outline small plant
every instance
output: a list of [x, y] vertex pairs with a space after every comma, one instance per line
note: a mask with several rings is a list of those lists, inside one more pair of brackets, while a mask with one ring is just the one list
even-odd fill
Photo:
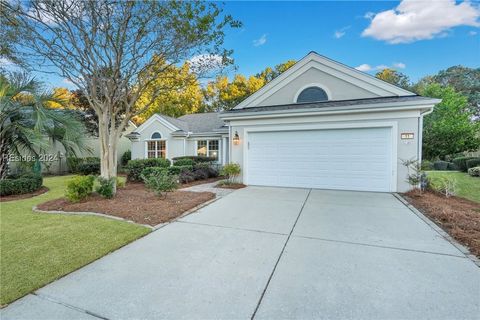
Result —
[[412, 189], [418, 189], [418, 188], [422, 181], [422, 174], [421, 165], [418, 160], [414, 159], [410, 159], [408, 160], [401, 160], [403, 166], [404, 165], [407, 169], [407, 175], [406, 182], [407, 182], [411, 185]]
[[120, 188], [124, 188], [126, 183], [125, 179], [122, 178], [117, 176], [116, 179], [116, 185], [117, 189]]
[[227, 183], [234, 183], [241, 172], [241, 168], [239, 164], [233, 163], [231, 163], [226, 165], [220, 170], [220, 175], [223, 176], [227, 178]]
[[128, 161], [132, 160], [131, 159], [131, 152], [132, 151], [128, 150], [124, 152], [121, 158], [121, 164], [123, 167], [127, 165]]
[[166, 198], [167, 193], [176, 190], [178, 186], [177, 181], [177, 176], [173, 175], [169, 175], [168, 173], [161, 171], [163, 172], [157, 172], [147, 176], [144, 179], [146, 187], [153, 190], [157, 195], [162, 197], [163, 199]]
[[473, 177], [480, 177], [480, 166], [476, 166], [478, 167], [475, 167], [468, 169], [468, 174]]
[[77, 176], [70, 179], [67, 183], [66, 191], [65, 195], [68, 200], [72, 202], [77, 202], [82, 200], [92, 193], [95, 177], [93, 176]]
[[448, 198], [455, 195], [457, 190], [457, 180], [453, 177], [449, 176], [444, 176], [434, 180], [430, 182], [430, 185], [433, 190], [442, 194], [446, 197]]
[[113, 198], [114, 194], [114, 184], [116, 184], [116, 177], [108, 179], [102, 177], [98, 177], [98, 180], [99, 184], [95, 189], [95, 191], [103, 197], [108, 199]]

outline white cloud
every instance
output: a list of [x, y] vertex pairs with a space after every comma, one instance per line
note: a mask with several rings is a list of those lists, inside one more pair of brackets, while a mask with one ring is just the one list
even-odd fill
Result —
[[253, 40], [253, 45], [257, 47], [260, 46], [264, 45], [267, 41], [267, 34], [264, 34], [258, 39]]
[[223, 68], [225, 64], [222, 56], [218, 55], [206, 54], [201, 54], [193, 57], [189, 60], [190, 66], [190, 70], [195, 73], [201, 73], [205, 72], [219, 69]]
[[351, 26], [347, 26], [342, 28], [338, 30], [337, 29], [334, 33], [334, 37], [337, 39], [339, 39], [342, 38], [346, 33], [346, 29], [347, 31], [350, 27]]
[[468, 34], [472, 36], [473, 36], [477, 35], [477, 31], [470, 31]]
[[401, 62], [395, 62], [390, 66], [382, 64], [381, 65], [373, 66], [372, 66], [368, 64], [362, 64], [354, 68], [362, 72], [377, 71], [385, 69], [404, 69], [406, 68], [406, 64]]
[[366, 37], [370, 37], [393, 44], [414, 42], [414, 41], [430, 39], [441, 36], [446, 36], [451, 28], [463, 25], [476, 27], [480, 25], [479, 19], [480, 15], [480, 11], [479, 7], [467, 1], [457, 4], [455, 0], [439, 0], [431, 1], [403, 0], [396, 8], [378, 13], [374, 15], [368, 13], [364, 16], [370, 18], [372, 23], [363, 31], [362, 36]]

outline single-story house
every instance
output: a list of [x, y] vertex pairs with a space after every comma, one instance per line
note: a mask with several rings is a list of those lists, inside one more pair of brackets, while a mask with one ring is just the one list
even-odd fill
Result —
[[228, 112], [187, 115], [176, 119], [160, 115], [153, 116], [133, 132], [132, 158], [163, 157], [170, 158], [183, 155], [203, 155], [216, 157], [219, 163], [239, 163], [242, 169], [241, 179], [244, 184], [252, 185], [388, 192], [406, 192], [410, 187], [406, 180], [408, 172], [401, 160], [421, 159], [422, 133], [422, 120], [441, 100], [420, 96], [318, 54], [312, 52]]

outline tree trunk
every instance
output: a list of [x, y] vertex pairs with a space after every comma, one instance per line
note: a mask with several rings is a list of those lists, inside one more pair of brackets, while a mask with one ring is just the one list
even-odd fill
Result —
[[[116, 178], [117, 174], [117, 146], [118, 142], [117, 135], [117, 128], [109, 127], [108, 114], [99, 117], [99, 131], [100, 151], [101, 177], [107, 179]], [[116, 182], [113, 185], [113, 193], [116, 194]]]
[[7, 176], [8, 170], [8, 160], [9, 152], [8, 147], [2, 136], [0, 143], [0, 180], [4, 180]]

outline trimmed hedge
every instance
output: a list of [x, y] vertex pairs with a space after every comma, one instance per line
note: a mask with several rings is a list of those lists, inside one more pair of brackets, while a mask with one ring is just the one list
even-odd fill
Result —
[[141, 177], [142, 172], [145, 168], [154, 167], [159, 167], [166, 168], [170, 167], [170, 162], [168, 159], [158, 158], [152, 158], [148, 159], [137, 159], [128, 161], [127, 168], [128, 173], [126, 178], [130, 181], [143, 181]]
[[96, 157], [86, 157], [82, 158], [74, 157], [68, 157], [66, 158], [67, 166], [72, 173], [79, 173], [79, 166], [84, 163], [96, 163], [100, 163], [100, 158]]
[[162, 167], [146, 167], [148, 168], [144, 168], [141, 173], [141, 178], [144, 180], [150, 176], [153, 175], [163, 174], [167, 173], [167, 170], [169, 169]]
[[467, 172], [467, 165], [466, 163], [468, 160], [475, 159], [475, 157], [460, 157], [453, 159], [453, 162], [460, 171]]
[[448, 162], [448, 165], [447, 170], [453, 171], [457, 171], [458, 169], [456, 165], [452, 162]]
[[179, 157], [176, 157], [172, 158], [173, 163], [176, 164], [178, 160], [188, 159], [192, 160], [194, 163], [195, 165], [196, 163], [215, 162], [216, 160], [216, 159], [212, 157], [198, 156], [183, 156]]
[[480, 177], [480, 166], [476, 166], [478, 167], [473, 167], [468, 169], [468, 174], [473, 177]]
[[82, 175], [99, 175], [100, 173], [100, 161], [92, 160], [81, 163], [78, 167], [78, 173]]
[[180, 158], [182, 159], [175, 160], [173, 163], [174, 166], [191, 166], [195, 165], [195, 161], [193, 159], [187, 158]]
[[121, 166], [126, 166], [131, 159], [131, 150], [128, 150], [124, 152], [121, 158]]
[[175, 175], [177, 175], [185, 171], [193, 171], [193, 166], [191, 165], [179, 165], [175, 164], [167, 169], [168, 174]]
[[440, 161], [434, 161], [433, 166], [434, 170], [439, 170], [444, 171], [448, 169], [449, 162], [445, 161], [438, 160]]
[[23, 194], [33, 192], [41, 188], [43, 181], [43, 179], [41, 175], [31, 173], [27, 173], [22, 175], [15, 178], [8, 178], [0, 181], [0, 195], [3, 196], [18, 194]]
[[472, 158], [474, 159], [467, 160], [466, 163], [467, 170], [471, 168], [472, 168], [480, 166], [480, 158]]

